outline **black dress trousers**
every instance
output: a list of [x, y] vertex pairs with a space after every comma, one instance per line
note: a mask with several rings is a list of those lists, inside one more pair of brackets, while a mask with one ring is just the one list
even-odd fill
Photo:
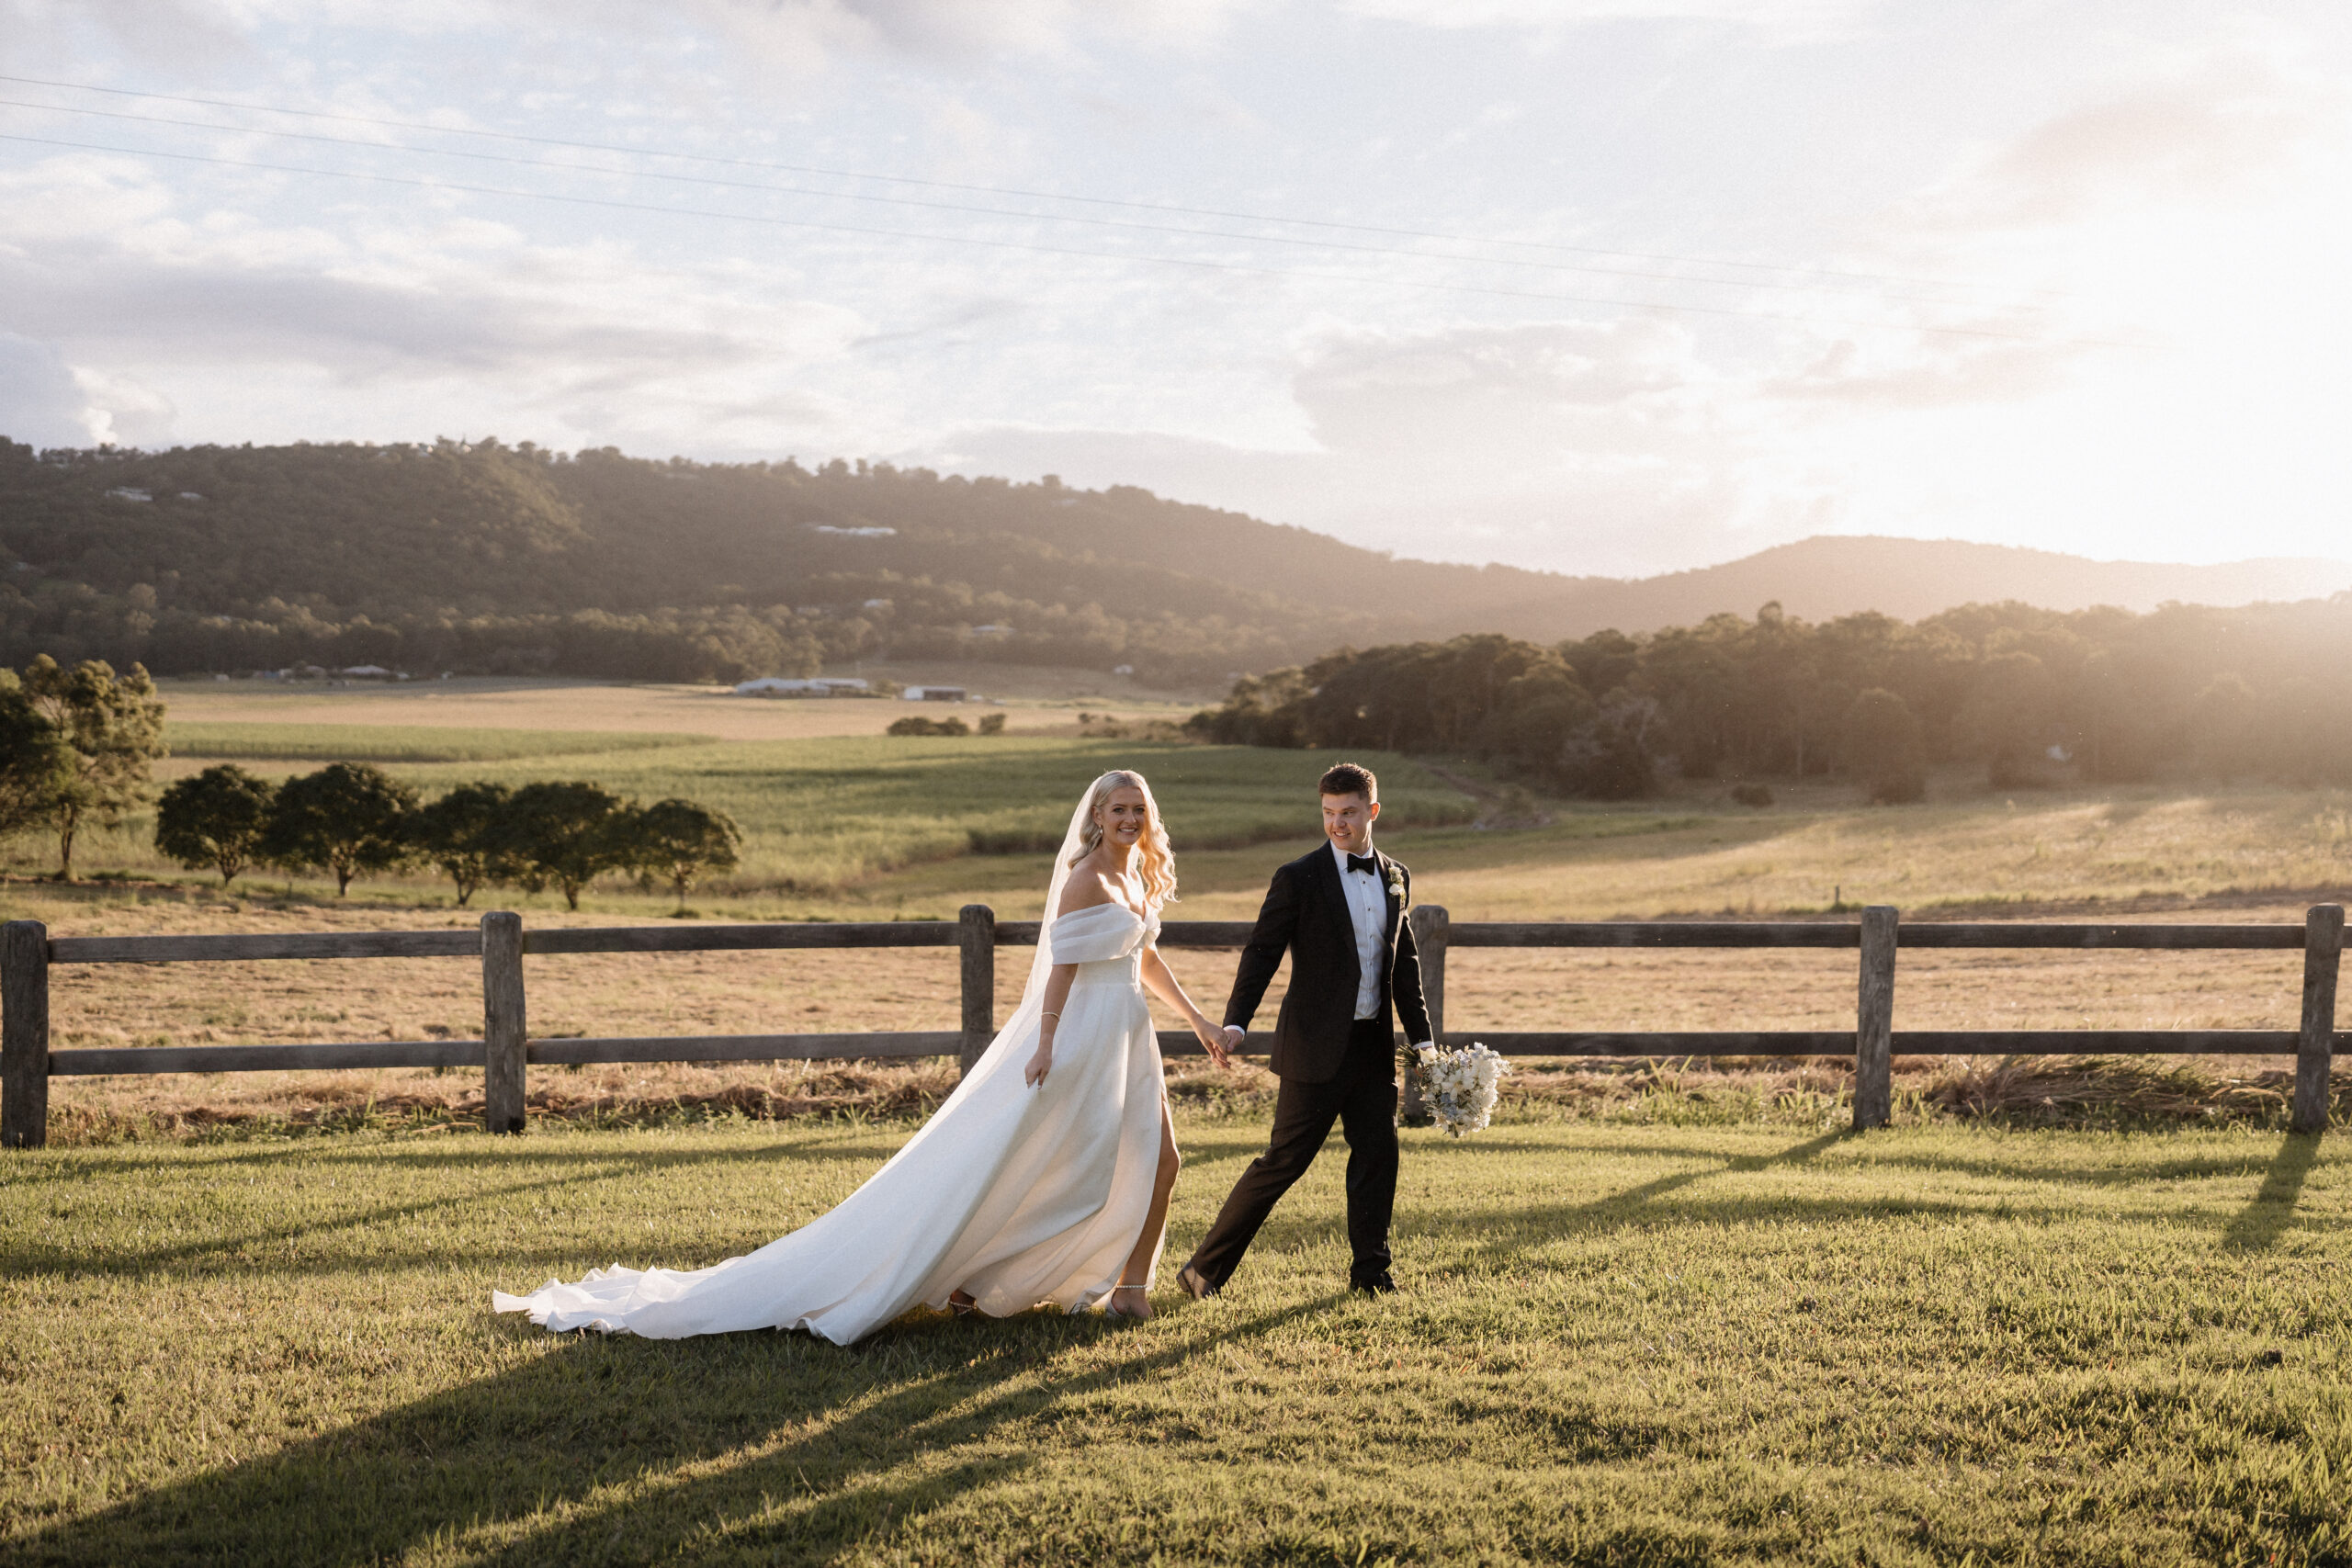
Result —
[[1248, 1167], [1191, 1261], [1213, 1288], [1224, 1286], [1275, 1204], [1308, 1168], [1323, 1145], [1335, 1121], [1341, 1124], [1351, 1151], [1346, 1174], [1348, 1225], [1352, 1255], [1351, 1282], [1361, 1283], [1385, 1279], [1392, 1267], [1388, 1238], [1399, 1159], [1395, 1121], [1397, 1100], [1394, 1036], [1387, 1018], [1354, 1021], [1343, 1070], [1332, 1080], [1316, 1084], [1287, 1077], [1281, 1079], [1269, 1149]]

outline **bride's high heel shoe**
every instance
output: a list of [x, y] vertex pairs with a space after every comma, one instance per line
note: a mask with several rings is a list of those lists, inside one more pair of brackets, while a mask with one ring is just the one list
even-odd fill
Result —
[[[1115, 1286], [1107, 1301], [1105, 1310], [1107, 1315], [1136, 1321], [1148, 1321], [1155, 1315], [1149, 1303], [1146, 1286]], [[1133, 1307], [1123, 1307], [1118, 1300], [1121, 1295], [1130, 1295], [1135, 1298]]]
[[948, 1301], [949, 1309], [957, 1318], [973, 1317], [977, 1313], [977, 1300], [959, 1288], [951, 1292]]

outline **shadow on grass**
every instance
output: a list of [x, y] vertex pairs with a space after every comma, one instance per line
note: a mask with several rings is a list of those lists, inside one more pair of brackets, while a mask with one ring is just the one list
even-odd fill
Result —
[[[1702, 1168], [1669, 1173], [1624, 1190], [1578, 1204], [1529, 1204], [1510, 1213], [1506, 1228], [1490, 1217], [1464, 1221], [1442, 1206], [1412, 1215], [1398, 1227], [1408, 1243], [1415, 1235], [1448, 1236], [1492, 1258], [1498, 1253], [1510, 1258], [1543, 1247], [1560, 1235], [1640, 1223], [1645, 1208], [1694, 1183], [1725, 1174], [1758, 1174], [1776, 1168], [1804, 1165], [1855, 1134], [1840, 1131], [1824, 1134], [1770, 1154], [1696, 1156], [1709, 1162]], [[1879, 1217], [1931, 1213], [1957, 1215], [1972, 1212], [1966, 1206], [1898, 1198], [1774, 1200], [1775, 1210], [1804, 1209], [1814, 1218]], [[1253, 1253], [1288, 1251], [1328, 1234], [1344, 1235], [1344, 1213], [1336, 1207], [1329, 1212], [1285, 1213], [1279, 1207], [1251, 1246]], [[1673, 1151], [1682, 1158], [1695, 1157], [1691, 1149]], [[1532, 1240], [1527, 1234], [1531, 1228], [1541, 1234]]]
[[[688, 1559], [711, 1551], [816, 1561], [1034, 1463], [1012, 1430], [1136, 1379], [1150, 1379], [1216, 1344], [1260, 1338], [1340, 1299], [1332, 1296], [1237, 1322], [1220, 1314], [1151, 1334], [1156, 1348], [1057, 1379], [1057, 1356], [1128, 1332], [1095, 1318], [1040, 1313], [978, 1325], [934, 1316], [903, 1321], [849, 1348], [773, 1331], [670, 1342], [576, 1336], [513, 1371], [442, 1393], [255, 1461], [179, 1483], [18, 1540], [10, 1561], [62, 1563], [377, 1563], [435, 1546], [485, 1562], [571, 1563]], [[503, 1323], [489, 1332], [530, 1337], [539, 1330]]]
[[2289, 1134], [2284, 1136], [2256, 1194], [2224, 1229], [2221, 1246], [2227, 1251], [2248, 1252], [2268, 1250], [2290, 1224], [2305, 1180], [2320, 1151], [2320, 1137], [2315, 1134]]
[[[697, 1167], [759, 1161], [804, 1166], [845, 1163], [870, 1169], [895, 1151], [896, 1145], [859, 1142], [808, 1145], [783, 1142], [740, 1149], [688, 1148], [628, 1152], [554, 1147], [520, 1154], [503, 1149], [395, 1154], [388, 1150], [376, 1161], [346, 1150], [332, 1151], [341, 1170], [387, 1164], [392, 1176], [413, 1171], [480, 1170], [488, 1175], [554, 1167], [552, 1175], [469, 1189], [461, 1197], [446, 1193], [139, 1249], [93, 1249], [67, 1235], [59, 1240], [19, 1243], [0, 1258], [0, 1278], [49, 1274], [134, 1275], [161, 1268], [219, 1263], [244, 1272], [268, 1272], [271, 1265], [251, 1256], [253, 1252], [421, 1218], [460, 1201], [472, 1204], [554, 1190], [575, 1193], [589, 1183]], [[168, 1182], [175, 1176], [207, 1177], [218, 1163], [241, 1163], [243, 1156], [227, 1162], [207, 1162], [197, 1168], [107, 1160], [107, 1174], [137, 1174]], [[311, 1258], [284, 1264], [286, 1271], [318, 1273], [340, 1268], [375, 1271], [398, 1259], [379, 1249], [344, 1261]], [[61, 1188], [72, 1189], [90, 1163], [53, 1166]]]
[[[2098, 1167], [2048, 1164], [2048, 1147], [2033, 1150], [2036, 1159], [2013, 1161], [1953, 1154], [1947, 1147], [1922, 1154], [1905, 1154], [1881, 1144], [1863, 1145], [1869, 1168], [1909, 1168], [1933, 1174], [1949, 1173], [2041, 1183], [2132, 1187], [2152, 1182], [2190, 1180], [2243, 1176], [2264, 1163], [2255, 1153], [2186, 1156], [2140, 1163], [2125, 1163], [2086, 1152], [2085, 1156], [2104, 1158]], [[1705, 1152], [1677, 1145], [1611, 1144], [1566, 1152], [1601, 1156], [1633, 1156], [1680, 1159], [1705, 1157]], [[2081, 1138], [2079, 1132], [2065, 1129], [2049, 1134], [2054, 1139]]]

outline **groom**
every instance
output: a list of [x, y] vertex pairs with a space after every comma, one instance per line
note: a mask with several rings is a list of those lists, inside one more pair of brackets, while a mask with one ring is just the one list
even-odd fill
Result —
[[1225, 1016], [1227, 1049], [1237, 1047], [1283, 955], [1293, 958], [1290, 983], [1276, 1024], [1271, 1064], [1280, 1081], [1270, 1147], [1245, 1172], [1178, 1280], [1197, 1300], [1222, 1289], [1277, 1201], [1306, 1170], [1338, 1120], [1351, 1146], [1346, 1179], [1351, 1289], [1376, 1293], [1394, 1291], [1388, 1237], [1399, 1156], [1395, 1121], [1397, 1097], [1391, 1008], [1415, 1043], [1431, 1039], [1414, 940], [1404, 917], [1410, 897], [1406, 868], [1371, 847], [1371, 829], [1380, 812], [1376, 781], [1370, 770], [1341, 762], [1319, 781], [1326, 845], [1277, 870], [1240, 962]]

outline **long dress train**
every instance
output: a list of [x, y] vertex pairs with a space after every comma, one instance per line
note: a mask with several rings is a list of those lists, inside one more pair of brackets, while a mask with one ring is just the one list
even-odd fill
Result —
[[753, 1252], [693, 1271], [604, 1268], [570, 1285], [552, 1280], [527, 1296], [493, 1292], [494, 1311], [523, 1312], [551, 1331], [590, 1328], [663, 1338], [760, 1328], [799, 1328], [845, 1345], [921, 1303], [941, 1308], [960, 1286], [990, 1315], [1003, 1315], [1048, 1303], [1079, 1312], [1114, 1289], [1148, 1213], [1161, 1145], [1163, 1077], [1154, 1028], [1140, 980], [1140, 956], [1159, 921], [1114, 903], [1075, 911], [1051, 922], [1040, 959], [1079, 966], [1058, 1021], [1052, 1068], [1043, 1087], [1025, 1086], [1022, 1069], [1036, 1046], [1036, 1021], [1008, 1027], [927, 1123], [872, 1178], [831, 1212]]

